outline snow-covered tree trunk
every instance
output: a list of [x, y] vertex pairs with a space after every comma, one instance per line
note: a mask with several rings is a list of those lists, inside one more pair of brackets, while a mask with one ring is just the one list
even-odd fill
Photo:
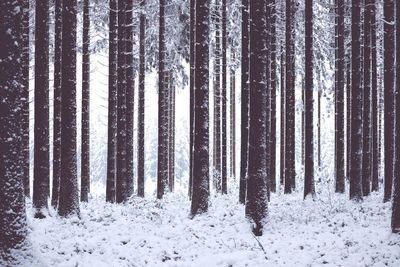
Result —
[[33, 204], [36, 209], [35, 217], [40, 218], [46, 217], [42, 210], [47, 208], [47, 199], [49, 196], [49, 146], [49, 59], [49, 2], [46, 0], [40, 0], [36, 2], [35, 49], [35, 100], [34, 133], [34, 163], [33, 192]]
[[[236, 128], [235, 130], [236, 124], [236, 85], [235, 86], [236, 81], [235, 77], [236, 73], [235, 72], [235, 68], [232, 66], [230, 69], [230, 177], [231, 177], [236, 180]], [[233, 47], [231, 47], [231, 63], [232, 65], [235, 59], [235, 53]]]
[[255, 1], [250, 4], [250, 67], [249, 71], [250, 91], [249, 124], [249, 144], [247, 189], [246, 212], [246, 217], [250, 219], [253, 225], [253, 231], [255, 235], [262, 235], [263, 226], [266, 222], [268, 210], [266, 167], [266, 144], [267, 140], [266, 131], [266, 100], [265, 79], [267, 71], [265, 53], [266, 6], [263, 1]]
[[247, 171], [248, 171], [248, 144], [249, 110], [249, 50], [250, 46], [249, 40], [250, 36], [249, 35], [249, 0], [242, 0], [242, 42], [241, 65], [241, 133], [240, 172], [240, 181], [239, 198], [239, 202], [243, 204], [245, 203], [246, 195]]
[[345, 120], [344, 98], [345, 90], [344, 92], [345, 74], [345, 62], [344, 31], [344, 11], [345, 5], [344, 0], [336, 0], [337, 41], [336, 46], [336, 60], [335, 58], [336, 65], [335, 76], [336, 80], [335, 91], [335, 162], [335, 192], [344, 193], [345, 181], [344, 182], [345, 174], [345, 133], [344, 118]]
[[145, 25], [146, 18], [145, 15], [145, 9], [146, 1], [140, 1], [140, 25], [139, 54], [139, 76], [138, 99], [138, 158], [137, 162], [138, 166], [138, 196], [144, 197], [144, 163], [145, 159], [144, 152], [144, 142], [145, 120]]
[[89, 49], [90, 43], [90, 23], [89, 4], [89, 0], [83, 0], [83, 16], [82, 59], [82, 113], [81, 136], [82, 140], [81, 150], [81, 201], [87, 202], [90, 191], [90, 53]]
[[362, 118], [362, 92], [361, 79], [362, 75], [361, 66], [361, 57], [360, 53], [361, 49], [361, 22], [360, 17], [361, 3], [357, 0], [352, 0], [352, 72], [351, 111], [351, 131], [352, 135], [351, 142], [350, 176], [350, 199], [358, 200], [362, 200], [362, 185], [361, 181], [362, 173]]
[[305, 102], [304, 100], [305, 119], [304, 117], [305, 125], [304, 139], [305, 151], [305, 166], [304, 189], [304, 199], [309, 195], [314, 197], [315, 193], [314, 178], [314, 157], [313, 120], [313, 84], [314, 80], [313, 75], [313, 70], [314, 66], [313, 59], [313, 0], [305, 1], [305, 79], [304, 94]]
[[77, 172], [77, 153], [76, 148], [77, 144], [76, 135], [77, 130], [76, 111], [76, 53], [77, 19], [77, 0], [63, 0], [62, 53], [62, 101], [61, 120], [62, 124], [61, 133], [61, 172], [60, 187], [59, 206], [58, 211], [59, 215], [64, 217], [72, 215], [79, 215], [80, 211], [79, 204], [78, 181]]
[[168, 157], [169, 163], [169, 179], [168, 183], [169, 187], [169, 191], [172, 192], [174, 191], [175, 179], [175, 87], [174, 80], [172, 76], [172, 72], [170, 70], [169, 75], [170, 73], [170, 78], [169, 95], [170, 93], [169, 102], [169, 121], [170, 119], [169, 128], [169, 135], [168, 133], [169, 141], [169, 159]]
[[208, 211], [209, 187], [209, 64], [208, 60], [209, 56], [209, 18], [210, 10], [208, 1], [196, 1], [196, 14], [195, 59], [195, 118], [195, 122], [194, 133], [195, 131], [193, 158], [193, 190], [191, 206], [191, 214], [194, 215]]
[[286, 131], [285, 126], [286, 114], [285, 110], [286, 110], [285, 100], [286, 96], [286, 79], [285, 75], [286, 71], [285, 56], [285, 50], [282, 44], [281, 48], [280, 57], [280, 67], [281, 65], [280, 73], [281, 77], [280, 82], [280, 103], [281, 107], [280, 126], [280, 185], [284, 185], [285, 180], [284, 175], [285, 177], [285, 135]]
[[118, 30], [117, 19], [118, 13], [117, 11], [118, 7], [117, 0], [110, 0], [109, 7], [109, 59], [108, 88], [109, 92], [108, 103], [108, 141], [107, 164], [106, 198], [106, 202], [115, 202], [116, 162], [116, 147], [117, 139], [116, 141], [117, 121], [117, 55], [118, 47], [117, 34]]
[[52, 197], [51, 204], [55, 209], [58, 205], [59, 193], [60, 184], [61, 164], [61, 66], [62, 68], [61, 61], [62, 53], [61, 49], [62, 43], [62, 0], [55, 0], [55, 31], [54, 58], [54, 75], [53, 116], [53, 158]]
[[223, 194], [227, 194], [227, 10], [226, 12], [227, 7], [226, 0], [222, 0], [222, 54], [222, 95], [221, 99], [222, 105], [222, 149], [221, 154], [222, 152], [222, 167], [221, 171], [222, 191]]
[[394, 19], [395, 5], [394, 0], [384, 0], [384, 74], [384, 150], [384, 202], [390, 201], [392, 194], [392, 183], [394, 172], [393, 174], [394, 137], [393, 133], [394, 125], [394, 94], [395, 78], [394, 71], [395, 33]]
[[22, 72], [20, 63], [21, 57], [21, 50], [23, 41], [21, 29], [22, 17], [22, 1], [0, 1], [0, 15], [2, 22], [0, 26], [0, 111], [0, 197], [0, 265], [5, 266], [16, 266], [19, 264], [10, 252], [15, 249], [21, 249], [26, 242], [27, 230], [25, 210], [24, 187], [24, 182], [28, 174], [21, 171], [20, 160], [20, 152], [23, 147], [23, 132], [20, 127], [22, 126], [21, 120], [24, 115], [22, 110], [23, 104], [21, 100], [24, 96], [26, 89], [20, 84]]

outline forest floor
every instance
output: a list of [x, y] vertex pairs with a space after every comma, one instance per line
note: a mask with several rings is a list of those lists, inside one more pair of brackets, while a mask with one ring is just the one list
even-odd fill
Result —
[[94, 198], [87, 204], [81, 204], [81, 219], [61, 219], [51, 211], [52, 216], [42, 220], [32, 218], [32, 209], [28, 207], [28, 219], [30, 230], [30, 237], [35, 256], [42, 262], [41, 266], [237, 266], [400, 266], [400, 236], [390, 234], [390, 222], [391, 208], [390, 203], [382, 203], [382, 194], [373, 194], [360, 203], [350, 202], [345, 195], [329, 194], [319, 197], [314, 201], [310, 199], [303, 201], [301, 192], [290, 195], [282, 195], [272, 194], [269, 209], [269, 218], [262, 237], [258, 238], [252, 235], [249, 224], [244, 217], [244, 206], [237, 203], [237, 195], [231, 195], [212, 197], [209, 212], [191, 219], [189, 215], [190, 203], [184, 194], [169, 195], [161, 201], [150, 198], [144, 199], [134, 198], [128, 203], [121, 205], [105, 203], [104, 198]]

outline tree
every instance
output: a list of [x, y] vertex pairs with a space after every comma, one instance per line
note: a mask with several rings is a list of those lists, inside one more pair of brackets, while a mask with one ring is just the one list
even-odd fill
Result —
[[[391, 227], [393, 233], [400, 233], [400, 158], [399, 154], [400, 150], [400, 139], [396, 137], [395, 145], [394, 168], [394, 180], [393, 193], [392, 214]], [[395, 115], [397, 119], [400, 115], [400, 64], [396, 64], [396, 83], [395, 92], [396, 100], [396, 110]], [[398, 3], [396, 6], [396, 47], [400, 47], [400, 6]], [[395, 131], [395, 136], [398, 137], [400, 136], [400, 124], [396, 122]], [[396, 61], [400, 63], [400, 49], [396, 49]], [[399, 122], [398, 118], [396, 121]]]
[[337, 35], [337, 40], [336, 47], [337, 51], [336, 56], [337, 56], [336, 61], [337, 67], [335, 71], [336, 78], [335, 91], [335, 126], [336, 124], [335, 133], [335, 192], [340, 193], [344, 193], [344, 189], [345, 183], [344, 179], [345, 175], [345, 143], [344, 108], [344, 81], [345, 61], [344, 54], [345, 50], [344, 43], [344, 11], [345, 5], [344, 0], [336, 0]]
[[[235, 75], [236, 75], [234, 66], [231, 66], [230, 71], [230, 127], [230, 176], [235, 179], [236, 179], [236, 82]], [[231, 63], [232, 65], [235, 60], [235, 52], [233, 47], [231, 47]]]
[[[63, 0], [63, 15], [62, 19], [63, 23], [62, 32], [62, 101], [61, 121], [62, 123], [61, 134], [61, 172], [60, 189], [59, 206], [58, 211], [59, 215], [64, 217], [72, 215], [79, 215], [80, 211], [79, 204], [77, 170], [76, 133], [76, 45], [77, 23], [77, 0]], [[68, 142], [62, 142], [62, 140], [68, 140]]]
[[222, 180], [221, 178], [222, 184], [222, 193], [227, 195], [227, 10], [226, 12], [227, 7], [226, 0], [222, 0], [222, 54], [222, 95], [221, 99], [222, 105], [222, 134], [221, 132], [222, 138], [222, 168], [221, 172]]
[[360, 1], [352, 0], [352, 23], [351, 27], [352, 43], [352, 68], [351, 101], [351, 113], [352, 117], [351, 122], [351, 131], [352, 135], [351, 142], [350, 176], [350, 199], [358, 200], [362, 200], [362, 188], [361, 184], [362, 170], [362, 156], [361, 152], [363, 147], [362, 140], [362, 95], [361, 78], [362, 74], [361, 69], [361, 58], [360, 54], [361, 46], [361, 38]]
[[36, 209], [35, 218], [45, 218], [44, 210], [47, 209], [47, 199], [49, 196], [49, 124], [49, 38], [49, 2], [46, 0], [39, 0], [36, 3], [35, 47], [35, 106], [34, 139], [34, 167], [33, 194], [33, 205]]
[[270, 12], [270, 32], [271, 37], [270, 52], [270, 59], [271, 63], [270, 68], [270, 76], [271, 98], [271, 122], [270, 129], [271, 127], [270, 136], [270, 156], [271, 154], [270, 163], [270, 191], [275, 193], [276, 189], [276, 90], [277, 79], [276, 70], [276, 20], [277, 16], [276, 9], [276, 0], [270, 0], [271, 7]]
[[265, 19], [266, 5], [261, 1], [256, 1], [251, 3], [249, 11], [250, 13], [250, 62], [249, 76], [250, 86], [249, 129], [249, 143], [247, 189], [246, 212], [246, 217], [250, 219], [253, 224], [253, 231], [255, 235], [262, 235], [262, 231], [267, 215], [268, 210], [267, 208], [268, 202], [267, 197], [266, 162], [266, 144], [267, 140], [266, 131], [266, 103], [265, 80], [266, 68], [265, 59], [265, 32], [266, 26]]
[[195, 90], [194, 129], [195, 134], [193, 152], [193, 187], [191, 207], [191, 214], [194, 215], [208, 211], [209, 185], [209, 98], [209, 64], [208, 60], [209, 54], [209, 45], [208, 41], [209, 31], [209, 1], [196, 1], [195, 11], [196, 9], [195, 34], [195, 82], [194, 86]]
[[245, 205], [246, 193], [247, 174], [248, 168], [248, 144], [249, 110], [249, 50], [250, 46], [249, 40], [250, 36], [249, 35], [249, 0], [242, 0], [242, 42], [241, 65], [241, 73], [242, 77], [241, 86], [241, 140], [240, 179], [239, 202]]
[[286, 0], [286, 71], [285, 75], [286, 77], [285, 114], [285, 164], [284, 162], [285, 193], [291, 193], [293, 188], [295, 187], [295, 92], [294, 88], [295, 74], [294, 64], [295, 60], [294, 41], [294, 8], [294, 0]]
[[26, 173], [20, 169], [20, 154], [18, 153], [23, 147], [23, 131], [21, 131], [21, 120], [24, 115], [22, 109], [23, 104], [21, 100], [24, 96], [26, 88], [20, 85], [22, 70], [20, 63], [21, 57], [21, 51], [23, 40], [21, 30], [22, 16], [22, 10], [21, 1], [0, 1], [0, 16], [2, 23], [0, 23], [0, 96], [0, 178], [0, 256], [0, 265], [9, 266], [18, 265], [17, 259], [10, 252], [15, 249], [21, 249], [25, 245], [27, 233], [24, 192], [24, 182]]
[[362, 188], [363, 196], [368, 196], [370, 192], [371, 176], [371, 143], [372, 139], [371, 132], [371, 68], [371, 9], [372, 5], [371, 0], [365, 0], [364, 15], [364, 39], [363, 52], [364, 56], [363, 65], [363, 111], [363, 137], [362, 170], [363, 174], [362, 179]]
[[168, 139], [169, 147], [169, 159], [168, 157], [169, 163], [169, 173], [168, 175], [169, 179], [168, 183], [169, 187], [169, 191], [172, 192], [174, 191], [175, 177], [175, 111], [175, 97], [176, 99], [175, 92], [175, 85], [174, 80], [172, 76], [172, 72], [170, 70], [170, 77], [169, 81], [170, 81], [169, 85], [170, 85], [168, 90], [170, 95], [169, 108], [169, 114], [170, 112], [169, 119], [170, 123], [169, 124], [169, 132], [168, 136], [169, 140]]
[[134, 97], [135, 93], [134, 88], [134, 78], [133, 45], [133, 0], [128, 0], [126, 6], [126, 25], [125, 23], [126, 28], [125, 32], [126, 36], [126, 56], [125, 60], [126, 64], [126, 135], [127, 141], [126, 140], [127, 148], [126, 146], [127, 175], [127, 197], [130, 197], [133, 193], [133, 182], [134, 164], [133, 160], [134, 144], [133, 140], [134, 132], [133, 134], [134, 122]]
[[89, 0], [84, 0], [83, 5], [83, 35], [82, 39], [83, 41], [82, 48], [83, 46], [82, 57], [82, 123], [81, 127], [82, 137], [81, 170], [81, 201], [86, 202], [88, 201], [88, 197], [90, 190], [90, 54], [89, 50], [90, 40], [90, 23], [89, 4]]
[[21, 128], [23, 131], [23, 147], [21, 151], [22, 155], [21, 156], [23, 172], [24, 172], [24, 191], [26, 197], [30, 197], [30, 184], [29, 178], [30, 162], [29, 155], [30, 151], [29, 146], [29, 66], [30, 62], [29, 57], [30, 57], [29, 34], [30, 27], [29, 26], [29, 0], [23, 0], [22, 3], [23, 12], [22, 25], [22, 55], [21, 59], [22, 71], [21, 79], [22, 79], [21, 85], [23, 86], [24, 90], [21, 100], [23, 103], [22, 107], [23, 111], [23, 115], [21, 119]]
[[190, 137], [189, 160], [189, 182], [188, 189], [189, 198], [193, 197], [192, 196], [193, 172], [193, 159], [194, 137], [194, 94], [195, 94], [194, 90], [195, 68], [194, 59], [195, 61], [195, 14], [196, 0], [190, 0], [190, 17], [189, 34], [190, 38], [189, 43], [190, 49], [189, 54], [190, 60], [189, 64], [190, 64], [189, 86], [190, 94], [190, 112], [189, 117], [190, 115], [189, 121], [190, 127], [189, 125], [190, 134], [189, 132]]
[[62, 64], [61, 66], [62, 54], [62, 0], [56, 0], [55, 5], [55, 31], [54, 58], [54, 87], [53, 120], [53, 176], [52, 197], [51, 204], [55, 209], [58, 205], [60, 185], [61, 165], [61, 72]]
[[286, 118], [286, 107], [285, 103], [286, 93], [286, 76], [285, 78], [286, 68], [285, 59], [286, 57], [284, 48], [282, 45], [281, 50], [280, 64], [281, 86], [280, 90], [281, 92], [280, 98], [281, 106], [281, 112], [280, 116], [281, 120], [280, 125], [280, 185], [284, 185], [285, 179], [285, 147], [286, 149], [285, 142], [286, 130], [285, 126]]
[[384, 129], [384, 202], [390, 201], [392, 193], [392, 182], [394, 174], [393, 172], [394, 140], [393, 130], [394, 128], [394, 87], [395, 83], [394, 69], [395, 65], [394, 64], [395, 38], [394, 34], [395, 30], [394, 23], [394, 14], [395, 6], [393, 0], [384, 0], [384, 31], [383, 35], [384, 41], [384, 120], [385, 124]]
[[305, 2], [305, 85], [304, 89], [305, 105], [304, 109], [305, 111], [305, 140], [304, 138], [305, 146], [305, 166], [304, 189], [304, 199], [310, 194], [313, 198], [315, 194], [314, 177], [314, 160], [313, 153], [314, 155], [313, 136], [313, 65], [314, 67], [313, 60], [313, 1], [311, 0]]
[[138, 196], [144, 197], [144, 141], [145, 119], [145, 19], [145, 1], [143, 0], [140, 4], [141, 9], [140, 12], [140, 25], [139, 54], [139, 71], [138, 104], [138, 166]]
[[125, 55], [126, 51], [125, 34], [125, 24], [126, 2], [129, 0], [118, 0], [118, 43], [117, 66], [117, 73], [118, 81], [117, 86], [118, 90], [117, 95], [117, 141], [116, 174], [116, 191], [115, 198], [117, 203], [121, 203], [125, 201], [127, 197], [127, 151], [126, 110], [126, 72]]
[[117, 56], [118, 44], [117, 39], [118, 35], [117, 16], [117, 0], [110, 0], [109, 27], [109, 63], [108, 88], [109, 92], [108, 105], [108, 140], [107, 163], [106, 199], [107, 202], [115, 202], [115, 192], [116, 170], [116, 145], [117, 115]]
[[221, 109], [222, 96], [221, 83], [221, 53], [222, 55], [221, 46], [221, 27], [220, 22], [221, 12], [221, 8], [220, 0], [216, 0], [215, 3], [215, 43], [214, 66], [214, 152], [213, 150], [214, 158], [214, 178], [215, 188], [217, 192], [221, 192], [222, 188], [222, 146], [221, 131], [222, 133], [221, 118], [222, 114]]
[[157, 198], [160, 199], [162, 198], [164, 194], [168, 184], [168, 137], [168, 118], [167, 114], [168, 104], [168, 92], [167, 87], [165, 82], [166, 76], [165, 66], [166, 54], [165, 31], [165, 0], [160, 0], [159, 11], [159, 63], [158, 67], [159, 79], [159, 88], [158, 121], [158, 160], [157, 183]]

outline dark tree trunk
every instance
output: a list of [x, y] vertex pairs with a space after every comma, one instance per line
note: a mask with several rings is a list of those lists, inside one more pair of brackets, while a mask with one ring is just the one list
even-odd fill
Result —
[[245, 204], [246, 194], [247, 172], [248, 170], [248, 138], [249, 116], [249, 47], [249, 7], [249, 0], [242, 0], [242, 42], [241, 65], [241, 77], [242, 75], [241, 84], [241, 141], [240, 178], [239, 201], [240, 203]]
[[[400, 138], [397, 137], [395, 143], [394, 166], [393, 195], [392, 212], [392, 216], [391, 225], [393, 233], [400, 233]], [[396, 108], [395, 117], [396, 115], [395, 136], [400, 137], [400, 125], [399, 121], [400, 113], [400, 64], [398, 63], [396, 65], [396, 86], [395, 90], [396, 102]], [[396, 7], [396, 62], [399, 62], [400, 62], [400, 46], [400, 6], [397, 2]]]
[[250, 8], [250, 66], [249, 72], [250, 90], [249, 125], [249, 142], [247, 191], [246, 210], [246, 216], [250, 219], [253, 224], [253, 231], [255, 235], [262, 235], [263, 226], [266, 222], [268, 208], [266, 170], [267, 169], [266, 162], [266, 144], [267, 140], [266, 131], [266, 101], [265, 78], [266, 71], [265, 56], [265, 35], [266, 23], [265, 18], [266, 6], [263, 1], [256, 1], [251, 3]]
[[51, 205], [55, 208], [57, 208], [58, 204], [60, 184], [61, 164], [61, 67], [62, 69], [61, 61], [62, 53], [61, 49], [62, 35], [62, 0], [56, 0], [55, 5], [55, 26], [54, 67], [54, 91], [53, 118], [54, 116], [53, 125], [53, 177], [52, 196]]
[[90, 23], [89, 4], [89, 0], [84, 0], [83, 5], [83, 35], [82, 39], [83, 41], [82, 48], [83, 46], [82, 57], [82, 115], [81, 136], [82, 140], [81, 167], [81, 202], [87, 202], [90, 191], [90, 53], [89, 49], [90, 41]]
[[36, 2], [35, 48], [35, 110], [34, 133], [34, 169], [33, 192], [33, 205], [36, 209], [35, 218], [41, 218], [46, 217], [43, 213], [42, 209], [47, 209], [47, 199], [49, 196], [49, 125], [49, 39], [49, 2], [46, 0], [40, 0]]
[[304, 86], [305, 106], [304, 108], [305, 112], [305, 137], [304, 141], [305, 147], [305, 166], [304, 189], [304, 199], [310, 194], [313, 198], [315, 194], [314, 177], [314, 165], [313, 126], [313, 64], [313, 2], [314, 1], [310, 0], [305, 2], [305, 72], [305, 88]]
[[[20, 128], [22, 124], [21, 120], [24, 116], [22, 108], [23, 104], [22, 98], [24, 97], [26, 89], [20, 83], [22, 72], [20, 65], [23, 36], [21, 31], [22, 15], [14, 10], [22, 10], [21, 1], [0, 1], [0, 16], [1, 20], [0, 27], [0, 74], [0, 176], [0, 256], [0, 265], [5, 266], [18, 266], [18, 262], [10, 252], [15, 249], [21, 249], [24, 245], [27, 234], [27, 229], [25, 209], [24, 188], [24, 182], [27, 174], [21, 171], [20, 160], [20, 152], [23, 147], [23, 132]], [[9, 30], [14, 34], [8, 34]]]
[[393, 0], [384, 0], [384, 42], [384, 124], [384, 179], [384, 202], [390, 201], [392, 194], [392, 182], [394, 174], [393, 172], [394, 140], [394, 135], [393, 131], [394, 127], [394, 87], [395, 83], [394, 68], [395, 36], [394, 17], [395, 5]]
[[193, 174], [193, 157], [194, 135], [194, 89], [195, 67], [194, 63], [195, 57], [194, 53], [195, 39], [195, 12], [196, 0], [190, 0], [190, 23], [189, 27], [190, 43], [190, 73], [189, 77], [190, 81], [189, 80], [190, 86], [190, 112], [189, 117], [190, 115], [189, 121], [190, 127], [189, 125], [190, 134], [189, 132], [190, 137], [189, 160], [190, 160], [189, 165], [189, 179], [188, 190], [189, 198], [193, 197], [192, 196]]
[[335, 136], [335, 192], [340, 193], [344, 193], [345, 185], [345, 126], [344, 121], [345, 117], [344, 100], [344, 93], [345, 95], [344, 86], [345, 78], [344, 74], [345, 70], [345, 59], [344, 55], [345, 51], [344, 42], [344, 11], [345, 5], [344, 0], [336, 0], [337, 32], [337, 56], [336, 60], [337, 66], [336, 72], [335, 101], [335, 119], [336, 123]]
[[221, 91], [221, 33], [220, 16], [221, 18], [220, 0], [216, 0], [215, 3], [215, 43], [214, 68], [214, 149], [213, 153], [214, 159], [213, 181], [214, 181], [216, 191], [221, 193], [222, 187], [222, 170], [221, 137], [221, 98], [222, 100]]
[[116, 150], [117, 110], [117, 53], [118, 49], [117, 34], [118, 29], [117, 22], [117, 0], [110, 0], [109, 29], [109, 83], [108, 88], [109, 92], [108, 105], [108, 138], [107, 171], [106, 194], [106, 202], [115, 202], [115, 193], [116, 171]]
[[159, 87], [158, 120], [158, 161], [157, 184], [157, 198], [160, 199], [162, 198], [167, 188], [168, 182], [168, 119], [167, 115], [168, 103], [168, 93], [167, 88], [165, 82], [166, 75], [165, 66], [166, 55], [165, 32], [165, 7], [166, 3], [165, 0], [160, 0], [159, 19], [159, 70], [158, 68], [159, 76]]
[[134, 151], [134, 134], [133, 130], [134, 126], [134, 97], [135, 93], [134, 89], [135, 85], [134, 83], [133, 52], [133, 0], [127, 0], [126, 9], [126, 28], [125, 32], [126, 36], [126, 56], [125, 60], [126, 64], [126, 126], [127, 144], [126, 149], [127, 157], [126, 155], [127, 167], [127, 197], [129, 198], [133, 193], [134, 161], [133, 163]]
[[77, 19], [77, 0], [63, 0], [63, 15], [62, 19], [63, 23], [62, 32], [62, 101], [61, 120], [62, 124], [61, 133], [61, 169], [60, 192], [58, 214], [63, 217], [80, 214], [77, 171], [77, 164], [76, 160], [77, 156], [76, 145], [77, 145], [76, 134], [77, 129], [76, 116], [76, 53]]
[[295, 59], [294, 42], [294, 0], [286, 0], [286, 76], [285, 115], [285, 169], [285, 184], [284, 193], [291, 193], [295, 186], [295, 92], [294, 88], [295, 74], [294, 63]]
[[361, 79], [362, 75], [361, 68], [361, 59], [360, 55], [361, 45], [361, 34], [360, 5], [361, 5], [360, 1], [352, 0], [352, 75], [351, 109], [351, 131], [352, 135], [351, 142], [350, 176], [350, 199], [358, 200], [362, 200], [362, 185], [361, 181], [362, 173], [362, 150], [363, 146], [362, 137], [362, 94]]
[[125, 32], [125, 22], [126, 4], [128, 0], [118, 0], [118, 44], [117, 67], [117, 72], [118, 80], [117, 85], [118, 89], [117, 96], [117, 142], [116, 175], [116, 193], [115, 198], [117, 203], [123, 203], [127, 198], [127, 151], [126, 112], [126, 72], [125, 55], [126, 51]]
[[[235, 75], [236, 75], [234, 67], [232, 66], [231, 65], [230, 74], [230, 177], [232, 177], [235, 181], [236, 177], [236, 82]], [[232, 65], [236, 59], [235, 58], [235, 53], [232, 47], [231, 49], [231, 61]]]
[[222, 152], [222, 172], [221, 170], [222, 178], [222, 193], [227, 195], [227, 14], [226, 7], [227, 9], [226, 0], [222, 0]]
[[372, 56], [371, 69], [372, 73], [371, 78], [371, 92], [372, 110], [371, 114], [372, 118], [372, 157], [371, 164], [372, 186], [371, 191], [378, 191], [379, 187], [379, 176], [378, 145], [379, 141], [378, 136], [378, 94], [377, 79], [378, 81], [377, 72], [377, 44], [376, 21], [376, 5], [375, 0], [370, 0], [371, 8], [371, 58]]
[[284, 186], [285, 164], [285, 135], [286, 131], [285, 126], [286, 115], [285, 108], [286, 107], [285, 102], [286, 91], [285, 88], [286, 85], [285, 80], [286, 79], [285, 75], [286, 71], [285, 64], [285, 54], [283, 46], [281, 48], [281, 56], [280, 60], [281, 70], [280, 68], [281, 82], [280, 86], [281, 94], [280, 98], [281, 106], [281, 112], [280, 133], [280, 185]]
[[370, 192], [371, 176], [371, 144], [372, 139], [371, 132], [371, 68], [371, 9], [372, 5], [371, 0], [365, 0], [364, 15], [364, 41], [363, 50], [364, 52], [363, 83], [363, 138], [362, 169], [363, 174], [362, 179], [362, 186], [363, 196], [368, 196]]
[[22, 106], [21, 129], [23, 131], [22, 138], [23, 146], [21, 150], [21, 167], [23, 171], [24, 185], [24, 191], [26, 197], [30, 197], [30, 185], [29, 181], [30, 163], [29, 154], [30, 150], [29, 145], [29, 67], [30, 59], [29, 33], [30, 29], [29, 24], [29, 10], [30, 0], [23, 0], [22, 3], [23, 13], [22, 22], [22, 49], [21, 64], [22, 68], [21, 79], [21, 84], [24, 89], [22, 97], [21, 95]]
[[138, 160], [138, 179], [138, 197], [144, 197], [144, 159], [145, 161], [144, 152], [144, 142], [145, 120], [145, 9], [145, 1], [141, 1], [140, 4], [141, 9], [140, 18], [140, 28], [139, 51], [139, 76], [138, 99]]
[[195, 136], [194, 140], [193, 161], [193, 190], [191, 206], [191, 214], [194, 215], [208, 211], [209, 187], [209, 64], [208, 60], [209, 54], [209, 45], [208, 41], [209, 31], [209, 5], [208, 1], [196, 1], [196, 16], [195, 57], [195, 111], [194, 130]]

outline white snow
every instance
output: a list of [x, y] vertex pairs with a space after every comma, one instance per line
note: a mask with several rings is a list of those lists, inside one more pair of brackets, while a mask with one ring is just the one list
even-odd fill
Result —
[[249, 224], [244, 217], [244, 206], [237, 203], [237, 190], [229, 195], [212, 197], [209, 212], [191, 219], [189, 215], [190, 203], [185, 193], [168, 194], [161, 202], [151, 196], [145, 199], [133, 198], [129, 203], [122, 205], [105, 203], [103, 196], [94, 198], [87, 204], [81, 204], [81, 218], [61, 219], [51, 210], [52, 216], [42, 220], [34, 219], [32, 209], [28, 207], [28, 220], [31, 231], [29, 236], [36, 256], [42, 261], [44, 266], [246, 266], [400, 266], [400, 236], [390, 234], [390, 222], [391, 208], [389, 203], [382, 203], [382, 194], [374, 194], [360, 203], [351, 202], [346, 195], [320, 195], [317, 200], [302, 200], [302, 193], [287, 195], [272, 194], [270, 203], [268, 223], [265, 227], [263, 236], [258, 239], [252, 235]]

